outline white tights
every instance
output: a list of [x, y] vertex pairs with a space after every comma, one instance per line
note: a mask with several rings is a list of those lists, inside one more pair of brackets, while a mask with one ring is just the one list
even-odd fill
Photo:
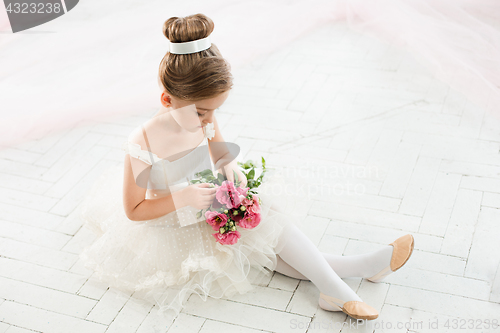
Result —
[[374, 275], [384, 268], [389, 265], [391, 259], [393, 247], [389, 244], [374, 252], [359, 255], [343, 256], [320, 252], [311, 240], [294, 224], [290, 223], [283, 231], [276, 247], [277, 259], [277, 266], [275, 270], [280, 273], [295, 278], [309, 280], [323, 293], [327, 295], [342, 299], [346, 302], [353, 300], [362, 301], [360, 297], [340, 278], [347, 277], [370, 277]]

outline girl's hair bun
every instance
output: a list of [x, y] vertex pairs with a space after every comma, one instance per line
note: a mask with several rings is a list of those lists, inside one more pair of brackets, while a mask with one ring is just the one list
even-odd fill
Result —
[[[160, 62], [159, 71], [159, 82], [164, 89], [171, 95], [180, 99], [194, 101], [214, 97], [231, 89], [233, 80], [230, 64], [224, 59], [221, 53], [215, 44], [212, 42], [209, 48], [201, 51], [188, 54], [172, 54], [168, 51]], [[175, 43], [188, 42], [208, 37], [214, 29], [214, 22], [204, 14], [200, 13], [184, 17], [172, 17], [166, 20], [163, 25], [163, 33], [169, 41]]]
[[207, 37], [211, 34], [214, 29], [214, 23], [210, 18], [203, 14], [200, 13], [184, 17], [172, 17], [165, 21], [163, 27], [163, 33], [168, 40], [174, 43], [183, 42], [187, 42]]

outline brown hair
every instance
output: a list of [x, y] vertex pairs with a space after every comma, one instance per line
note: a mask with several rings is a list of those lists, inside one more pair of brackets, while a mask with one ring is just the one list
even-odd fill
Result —
[[[159, 64], [159, 83], [172, 95], [180, 99], [192, 101], [214, 97], [231, 89], [233, 82], [230, 65], [222, 56], [216, 45], [212, 43], [210, 48], [199, 52], [188, 54], [173, 54], [168, 51]], [[170, 42], [186, 42], [204, 38], [210, 35], [214, 29], [214, 24], [212, 20], [203, 14], [195, 14], [184, 17], [172, 17], [165, 21], [163, 25], [163, 33]]]

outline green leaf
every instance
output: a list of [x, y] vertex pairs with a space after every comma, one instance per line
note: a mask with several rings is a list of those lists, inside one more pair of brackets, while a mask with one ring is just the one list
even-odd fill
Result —
[[200, 172], [200, 174], [201, 176], [206, 177], [210, 176], [212, 175], [213, 177], [213, 174], [211, 169], [206, 169]]
[[243, 164], [245, 169], [249, 169], [255, 166], [254, 165], [252, 161], [253, 160], [248, 159], [250, 160], [248, 160]]
[[217, 180], [218, 179], [220, 183], [224, 182], [226, 179], [223, 174], [219, 173], [218, 174]]
[[250, 172], [248, 174], [247, 179], [253, 179], [255, 175], [255, 170], [253, 167]]

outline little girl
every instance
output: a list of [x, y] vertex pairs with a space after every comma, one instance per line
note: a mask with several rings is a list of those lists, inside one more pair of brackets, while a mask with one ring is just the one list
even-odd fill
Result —
[[[230, 66], [210, 39], [215, 24], [202, 13], [181, 18], [173, 17], [164, 22], [163, 31], [170, 44], [170, 49], [161, 61], [159, 69], [159, 83], [162, 89], [161, 100], [162, 110], [131, 133], [123, 148], [126, 153], [122, 172], [107, 172], [93, 187], [82, 206], [82, 215], [87, 225], [99, 236], [80, 256], [86, 267], [93, 270], [98, 278], [116, 288], [131, 291], [156, 304], [160, 311], [173, 310], [178, 314], [191, 294], [196, 293], [206, 301], [207, 296], [219, 298], [249, 291], [275, 270], [293, 278], [310, 280], [319, 290], [319, 307], [329, 311], [342, 311], [356, 319], [376, 319], [378, 314], [377, 310], [365, 303], [341, 278], [346, 277], [362, 277], [376, 283], [405, 264], [413, 250], [413, 237], [408, 234], [373, 252], [360, 255], [345, 256], [322, 253], [298, 227], [299, 221], [293, 209], [300, 198], [285, 194], [270, 193], [269, 187], [284, 184], [279, 173], [266, 173], [259, 191], [261, 202], [261, 222], [253, 229], [239, 229], [242, 237], [233, 245], [222, 245], [214, 240], [212, 227], [196, 214], [200, 209], [208, 208], [215, 198], [215, 189], [205, 184], [190, 184], [196, 173], [208, 169], [224, 174], [233, 182], [233, 170], [241, 181], [240, 187], [246, 187], [246, 178], [239, 169], [233, 153], [228, 150], [217, 122], [216, 111], [226, 100], [232, 86]], [[120, 185], [123, 190], [123, 200], [117, 195]]]

